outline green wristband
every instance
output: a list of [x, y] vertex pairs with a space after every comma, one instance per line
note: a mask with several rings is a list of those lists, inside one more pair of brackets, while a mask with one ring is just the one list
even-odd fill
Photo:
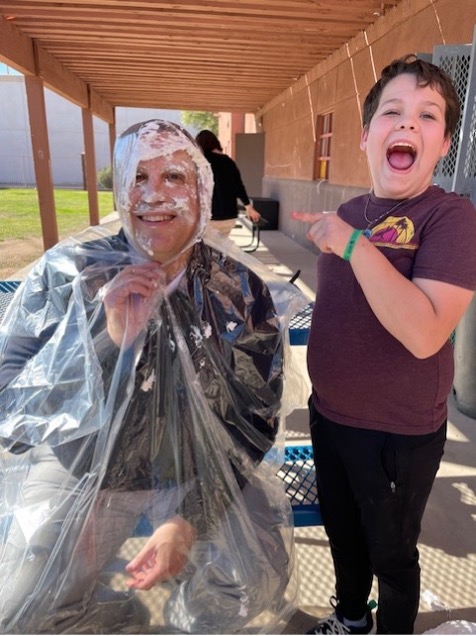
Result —
[[345, 248], [342, 258], [346, 261], [350, 261], [351, 256], [354, 250], [356, 244], [359, 238], [363, 234], [363, 230], [354, 229]]

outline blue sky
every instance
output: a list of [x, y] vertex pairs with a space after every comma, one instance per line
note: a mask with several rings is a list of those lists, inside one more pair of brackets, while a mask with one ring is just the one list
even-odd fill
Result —
[[14, 69], [8, 66], [3, 62], [0, 61], [0, 75], [21, 75], [21, 73], [20, 73]]

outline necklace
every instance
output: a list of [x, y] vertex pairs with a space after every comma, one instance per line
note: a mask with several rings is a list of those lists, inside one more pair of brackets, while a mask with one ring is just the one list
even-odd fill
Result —
[[364, 210], [364, 218], [367, 223], [367, 227], [363, 230], [363, 234], [366, 238], [370, 238], [372, 232], [371, 231], [373, 226], [377, 225], [378, 222], [384, 218], [387, 218], [393, 212], [407, 201], [406, 199], [400, 201], [389, 210], [385, 212], [376, 218], [372, 220], [368, 218], [367, 213], [368, 208], [370, 201], [370, 195], [369, 193]]

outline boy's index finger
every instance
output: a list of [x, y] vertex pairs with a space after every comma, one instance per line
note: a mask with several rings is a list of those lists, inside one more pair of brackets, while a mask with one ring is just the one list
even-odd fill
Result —
[[317, 212], [313, 213], [296, 211], [291, 211], [291, 217], [295, 220], [308, 223], [314, 223], [320, 220], [325, 216], [325, 212]]

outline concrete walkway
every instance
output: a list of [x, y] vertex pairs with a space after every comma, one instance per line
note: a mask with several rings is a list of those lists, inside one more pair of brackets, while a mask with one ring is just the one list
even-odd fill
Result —
[[[419, 548], [421, 557], [422, 587], [420, 610], [415, 629], [417, 635], [448, 621], [467, 621], [476, 623], [476, 421], [460, 413], [456, 408], [454, 400], [450, 397], [448, 438], [445, 455], [433, 489], [425, 515]], [[329, 598], [334, 592], [334, 576], [326, 535], [322, 527], [295, 529], [301, 585], [300, 608], [286, 627], [285, 634], [302, 634], [315, 624], [317, 618], [330, 614]], [[307, 250], [279, 231], [262, 231], [261, 246], [252, 254], [276, 272], [288, 278], [300, 268], [301, 272], [297, 284], [312, 301], [315, 293], [315, 275], [316, 255], [311, 249]], [[287, 439], [304, 443], [310, 442], [306, 409], [297, 409], [287, 419]], [[231, 237], [239, 246], [249, 243], [249, 231], [245, 227], [233, 229]], [[305, 362], [305, 347], [296, 347], [302, 370], [308, 380]], [[374, 584], [373, 598], [379, 598]], [[469, 633], [462, 631], [449, 631], [445, 633]], [[465, 627], [456, 623], [456, 629]]]

